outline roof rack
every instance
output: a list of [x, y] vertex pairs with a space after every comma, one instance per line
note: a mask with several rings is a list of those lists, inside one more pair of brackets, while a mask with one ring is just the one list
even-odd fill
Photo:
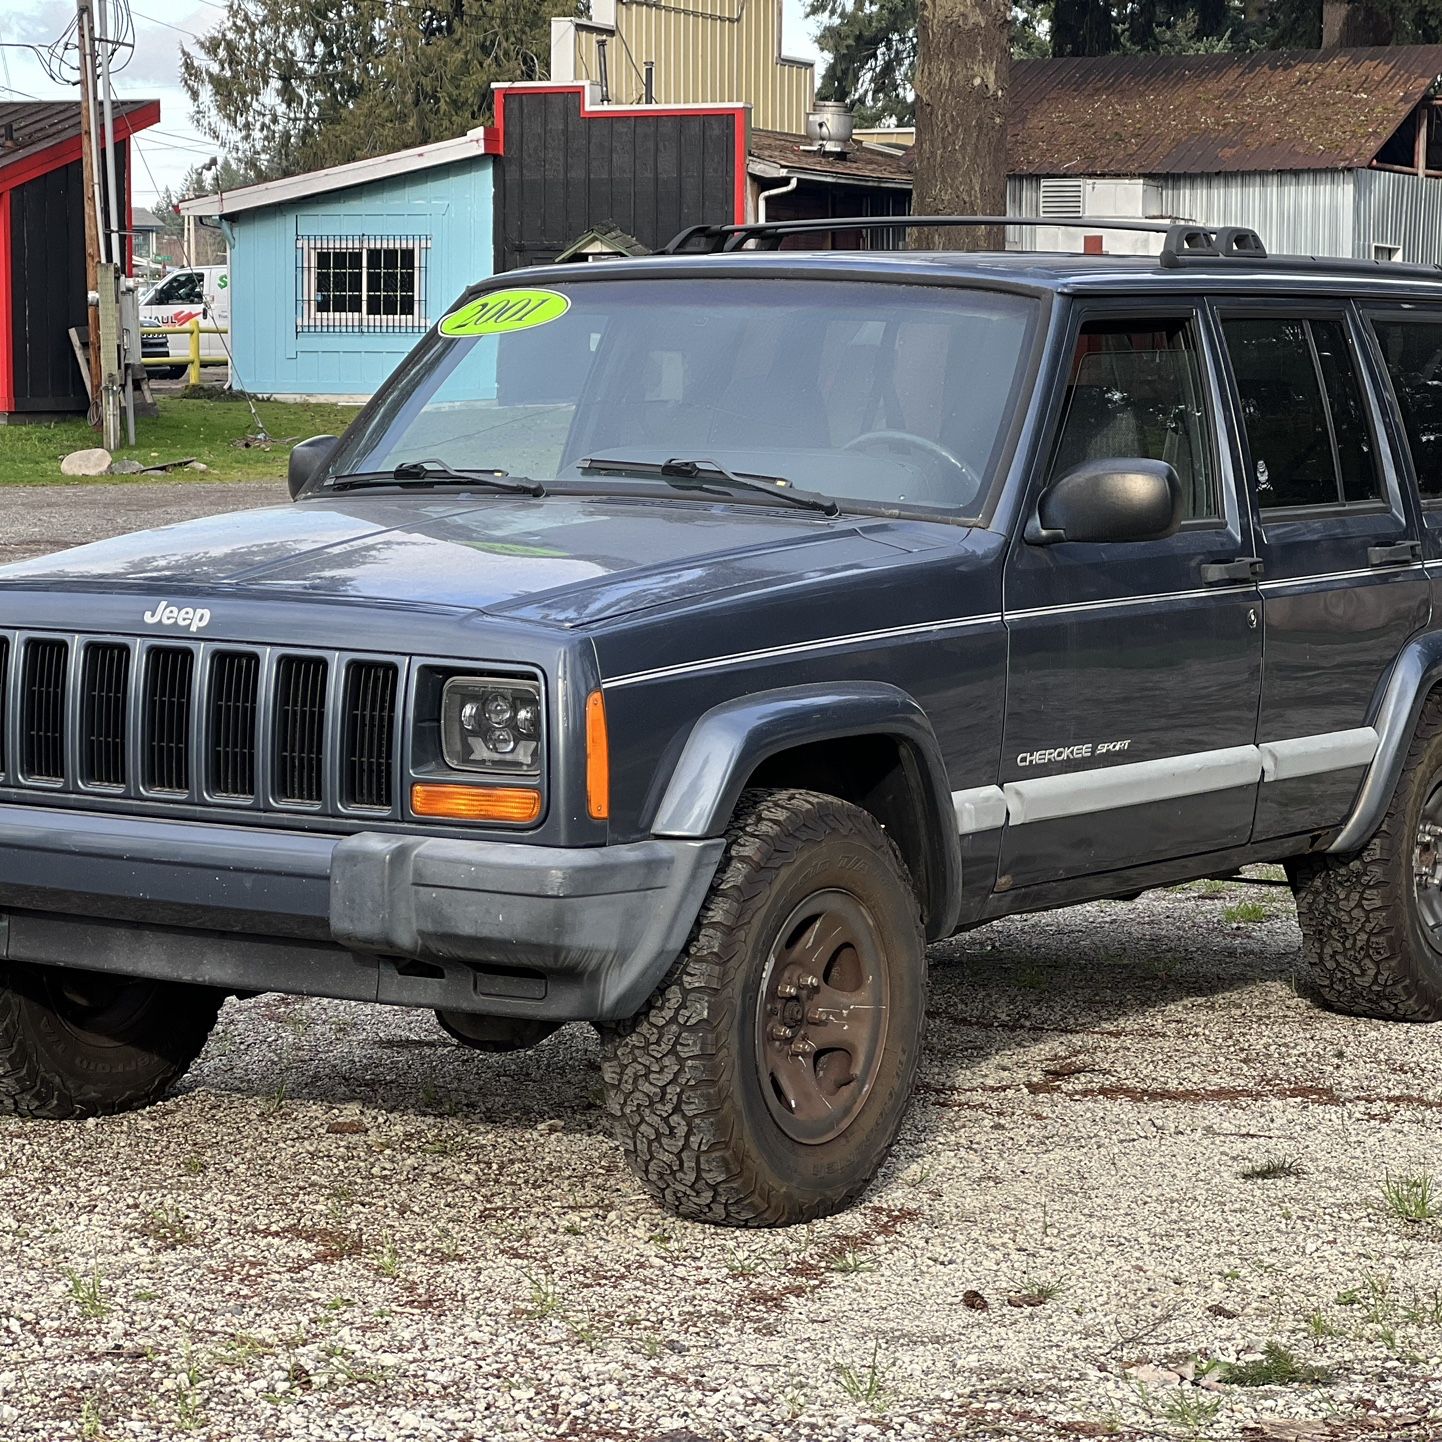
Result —
[[1014, 227], [1034, 228], [1048, 227], [1152, 233], [1164, 235], [1160, 264], [1174, 269], [1188, 263], [1235, 259], [1254, 260], [1267, 258], [1267, 251], [1256, 231], [1242, 227], [1205, 227], [1195, 224], [1102, 217], [937, 216], [893, 215], [693, 226], [682, 231], [660, 250], [661, 255], [733, 253], [752, 243], [757, 250], [777, 250], [786, 236], [863, 229]]

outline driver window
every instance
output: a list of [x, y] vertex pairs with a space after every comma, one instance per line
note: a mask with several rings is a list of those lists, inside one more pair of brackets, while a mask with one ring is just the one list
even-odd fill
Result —
[[1092, 321], [1083, 326], [1073, 355], [1049, 481], [1088, 461], [1141, 458], [1164, 461], [1172, 465], [1181, 484], [1184, 520], [1215, 519], [1220, 516], [1194, 320], [1189, 318], [1161, 319]]
[[191, 271], [179, 273], [166, 282], [156, 297], [156, 304], [179, 304], [200, 303], [202, 299], [203, 284], [201, 273]]

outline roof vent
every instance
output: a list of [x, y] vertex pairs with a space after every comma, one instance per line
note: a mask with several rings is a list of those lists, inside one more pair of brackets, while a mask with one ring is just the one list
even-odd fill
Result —
[[1040, 182], [1039, 213], [1042, 218], [1080, 216], [1084, 213], [1083, 196], [1083, 181], [1079, 178], [1043, 178]]
[[807, 116], [806, 128], [808, 137], [814, 144], [802, 148], [823, 155], [839, 158], [847, 156], [852, 148], [854, 122], [850, 107], [844, 103], [832, 101], [818, 101]]

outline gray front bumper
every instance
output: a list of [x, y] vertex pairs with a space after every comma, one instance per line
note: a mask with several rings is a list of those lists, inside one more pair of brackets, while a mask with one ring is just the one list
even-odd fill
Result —
[[0, 956], [209, 984], [242, 991], [275, 990], [553, 1020], [621, 1018], [637, 1010], [683, 947], [719, 862], [723, 841], [650, 840], [601, 848], [559, 848], [370, 832], [345, 837], [11, 805], [0, 810]]

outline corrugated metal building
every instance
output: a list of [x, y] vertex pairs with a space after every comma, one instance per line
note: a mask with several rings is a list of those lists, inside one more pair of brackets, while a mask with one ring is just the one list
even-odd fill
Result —
[[666, 105], [711, 103], [719, 100], [748, 103], [757, 128], [793, 132], [801, 130], [814, 95], [814, 65], [782, 53], [782, 0], [592, 0], [589, 17], [552, 19], [551, 80], [558, 83], [601, 82], [599, 43], [607, 44], [608, 100], [634, 104], [645, 100], [645, 65], [652, 62], [652, 99]]
[[[1273, 251], [1442, 264], [1442, 46], [1398, 46], [1385, 48], [1206, 56], [1134, 56], [1018, 62], [1013, 66], [1008, 143], [1010, 214], [1143, 216], [1252, 227]], [[1015, 248], [1079, 249], [1078, 232], [1013, 229], [1008, 239]], [[1154, 242], [1113, 232], [1105, 237], [1108, 250], [1146, 248]]]

